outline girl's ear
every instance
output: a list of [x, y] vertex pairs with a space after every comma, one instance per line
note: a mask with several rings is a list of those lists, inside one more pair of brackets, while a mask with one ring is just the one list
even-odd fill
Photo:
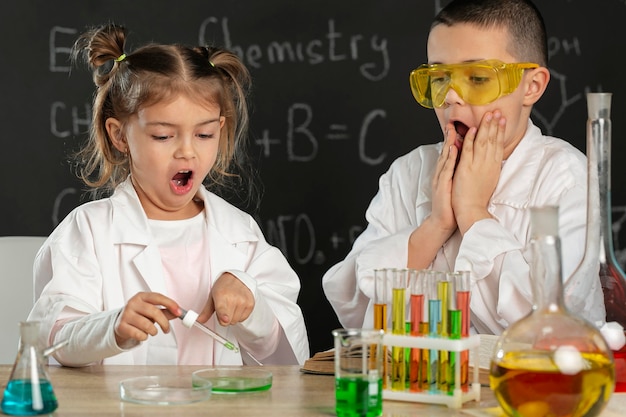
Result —
[[105, 127], [109, 138], [115, 148], [119, 151], [124, 154], [128, 153], [128, 146], [124, 136], [121, 122], [117, 119], [113, 118], [108, 118], [105, 123]]
[[528, 71], [525, 78], [526, 87], [526, 92], [524, 98], [524, 105], [531, 106], [535, 104], [542, 96], [546, 89], [550, 79], [550, 71], [545, 67], [539, 67]]

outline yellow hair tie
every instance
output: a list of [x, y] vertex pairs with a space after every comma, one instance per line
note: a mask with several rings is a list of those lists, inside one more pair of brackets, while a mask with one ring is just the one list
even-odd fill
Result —
[[210, 65], [213, 67], [215, 67], [215, 64], [211, 61], [209, 60]]
[[123, 54], [121, 55], [117, 58], [115, 60], [116, 62], [120, 62], [124, 60], [126, 58], [126, 54]]

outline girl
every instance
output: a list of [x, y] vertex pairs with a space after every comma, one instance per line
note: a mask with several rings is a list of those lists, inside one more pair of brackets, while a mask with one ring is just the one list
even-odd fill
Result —
[[[254, 358], [269, 364], [302, 364], [309, 356], [307, 335], [301, 311], [296, 302], [300, 287], [299, 279], [279, 250], [268, 244], [254, 219], [202, 186], [226, 186], [240, 164], [248, 121], [246, 98], [250, 75], [239, 59], [231, 53], [217, 48], [151, 44], [124, 54], [125, 28], [111, 24], [88, 31], [74, 45], [74, 57], [84, 56], [92, 71], [97, 90], [93, 104], [93, 121], [89, 141], [79, 153], [81, 164], [80, 177], [98, 193], [113, 191], [110, 197], [87, 203], [73, 210], [48, 238], [35, 263], [36, 302], [28, 319], [41, 321], [41, 337], [43, 346], [69, 338], [69, 346], [56, 352], [55, 359], [66, 366], [81, 366], [94, 363], [117, 364], [247, 364]], [[200, 312], [198, 320], [239, 347], [230, 351], [195, 327], [186, 328], [178, 318], [185, 309]]]

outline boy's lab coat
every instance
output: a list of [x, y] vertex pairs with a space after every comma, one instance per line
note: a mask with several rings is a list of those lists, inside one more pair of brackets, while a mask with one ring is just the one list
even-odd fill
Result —
[[[117, 315], [129, 299], [138, 292], [147, 291], [167, 294], [159, 251], [151, 236], [146, 217], [131, 182], [127, 180], [118, 187], [112, 197], [84, 204], [70, 213], [51, 235], [39, 253], [35, 265], [35, 297], [41, 293], [28, 319], [42, 321], [41, 336], [43, 345], [50, 344], [50, 332], [61, 310], [66, 307], [89, 314], [63, 328], [64, 337], [70, 336], [70, 345], [58, 352], [58, 359], [69, 358], [71, 364], [84, 364], [80, 359], [88, 360], [100, 354], [106, 364], [177, 364], [177, 352], [174, 332], [161, 333], [126, 351], [116, 346], [112, 329]], [[296, 302], [300, 287], [299, 279], [279, 250], [266, 242], [257, 224], [252, 218], [202, 187], [198, 195], [204, 202], [208, 220], [204, 223], [208, 227], [210, 268], [213, 281], [226, 271], [231, 272], [250, 288], [256, 299], [255, 309], [247, 320], [237, 325], [254, 334], [255, 323], [276, 317], [283, 329], [277, 352], [265, 359], [264, 363], [303, 363], [309, 356], [308, 340], [302, 313]], [[214, 352], [215, 364], [242, 364], [242, 357], [216, 343]], [[237, 345], [232, 326], [223, 327], [216, 323], [216, 331]]]
[[[498, 183], [487, 208], [494, 218], [477, 221], [464, 236], [457, 231], [438, 252], [430, 268], [442, 271], [471, 270], [471, 303], [472, 325], [478, 333], [499, 334], [512, 323], [528, 314], [532, 307], [530, 232], [530, 206], [559, 205], [559, 233], [562, 245], [565, 302], [571, 311], [584, 317], [593, 323], [605, 321], [603, 294], [598, 277], [598, 258], [592, 256], [581, 263], [585, 250], [587, 179], [585, 155], [563, 140], [546, 136], [529, 120], [525, 136], [503, 166]], [[374, 268], [406, 268], [408, 256], [408, 243], [411, 233], [432, 211], [432, 180], [442, 148], [440, 144], [421, 146], [394, 161], [389, 170], [381, 177], [379, 191], [370, 204], [366, 214], [369, 225], [355, 242], [346, 259], [332, 267], [323, 278], [324, 292], [344, 327], [371, 327], [373, 322]]]

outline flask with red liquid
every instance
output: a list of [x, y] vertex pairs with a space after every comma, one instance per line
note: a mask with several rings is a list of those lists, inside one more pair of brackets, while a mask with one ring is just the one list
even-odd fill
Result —
[[[599, 254], [599, 275], [604, 295], [607, 322], [616, 322], [626, 329], [626, 276], [615, 255], [613, 241], [611, 193], [611, 121], [610, 117], [611, 101], [611, 93], [587, 93], [588, 116], [587, 125], [587, 151], [589, 175], [588, 190], [588, 216], [588, 221], [594, 221], [593, 204], [600, 209], [597, 215], [600, 232], [598, 241], [594, 242], [593, 236], [587, 236], [587, 252]], [[616, 392], [626, 392], [626, 345], [617, 351], [613, 352], [615, 364]]]

